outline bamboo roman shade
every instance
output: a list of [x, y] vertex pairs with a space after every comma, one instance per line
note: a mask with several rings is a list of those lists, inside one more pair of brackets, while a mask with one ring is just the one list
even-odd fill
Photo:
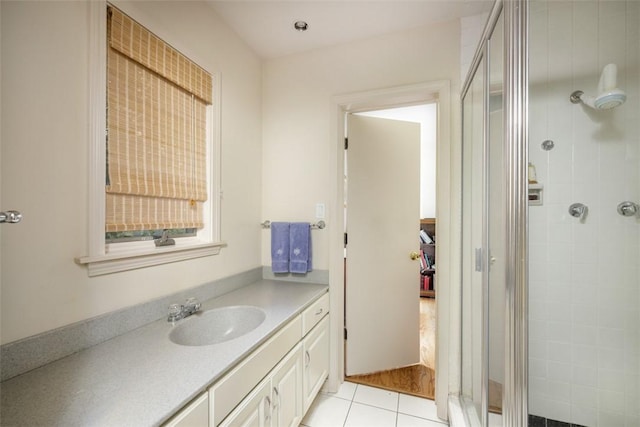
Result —
[[120, 231], [181, 228], [200, 228], [204, 226], [202, 206], [207, 197], [206, 170], [207, 145], [206, 140], [206, 109], [212, 98], [212, 77], [207, 72], [117, 9], [109, 5], [108, 14], [107, 126], [108, 130], [107, 153], [106, 217], [106, 232]]

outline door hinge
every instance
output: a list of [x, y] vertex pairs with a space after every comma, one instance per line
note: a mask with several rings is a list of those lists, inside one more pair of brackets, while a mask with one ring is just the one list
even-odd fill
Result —
[[345, 138], [344, 141], [344, 149], [347, 150], [348, 148], [348, 138]]
[[344, 233], [344, 245], [346, 246], [348, 242], [348, 238], [347, 235], [348, 237], [347, 233]]
[[347, 328], [344, 328], [344, 340], [347, 340]]

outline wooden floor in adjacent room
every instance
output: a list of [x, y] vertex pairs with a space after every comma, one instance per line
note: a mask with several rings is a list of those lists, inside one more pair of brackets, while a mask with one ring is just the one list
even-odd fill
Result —
[[435, 308], [435, 299], [429, 298], [420, 298], [420, 363], [413, 365], [392, 370], [347, 377], [348, 381], [426, 398], [434, 400], [435, 392], [435, 327], [436, 323]]

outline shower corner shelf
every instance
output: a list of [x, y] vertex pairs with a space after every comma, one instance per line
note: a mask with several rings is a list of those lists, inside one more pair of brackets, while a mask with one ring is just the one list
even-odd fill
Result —
[[528, 200], [530, 206], [541, 206], [543, 203], [543, 185], [538, 183], [528, 183]]

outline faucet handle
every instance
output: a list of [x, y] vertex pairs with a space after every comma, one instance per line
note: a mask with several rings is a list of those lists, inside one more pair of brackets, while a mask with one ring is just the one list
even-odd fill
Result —
[[178, 320], [182, 319], [183, 310], [183, 306], [179, 304], [170, 304], [168, 308], [168, 321], [172, 322]]
[[194, 311], [198, 311], [200, 309], [201, 305], [197, 298], [193, 297], [186, 299], [184, 306]]

